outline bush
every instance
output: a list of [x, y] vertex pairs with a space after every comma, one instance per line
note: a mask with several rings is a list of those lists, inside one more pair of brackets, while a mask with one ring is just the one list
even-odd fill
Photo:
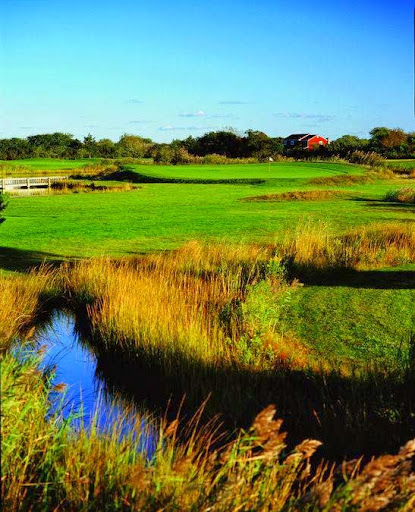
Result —
[[174, 149], [174, 151], [173, 156], [171, 160], [171, 163], [176, 165], [179, 164], [184, 164], [199, 163], [201, 159], [200, 157], [194, 156], [189, 153], [185, 148], [181, 147], [178, 147]]

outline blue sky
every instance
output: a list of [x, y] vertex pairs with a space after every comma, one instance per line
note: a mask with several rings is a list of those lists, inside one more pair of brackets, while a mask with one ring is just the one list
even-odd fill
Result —
[[318, 2], [279, 0], [213, 0], [209, 2], [184, 0], [151, 2], [138, 0], [119, 1], [1, 0], [0, 8], [0, 137], [21, 136], [63, 130], [81, 138], [89, 132], [98, 138], [108, 137], [116, 141], [122, 133], [134, 133], [162, 141], [200, 135], [207, 131], [231, 126], [242, 131], [250, 128], [262, 130], [271, 135], [287, 135], [292, 132], [315, 132], [334, 138], [346, 133], [364, 136], [375, 126], [401, 127], [406, 130], [415, 130], [413, 80], [413, 0], [322, 0]]

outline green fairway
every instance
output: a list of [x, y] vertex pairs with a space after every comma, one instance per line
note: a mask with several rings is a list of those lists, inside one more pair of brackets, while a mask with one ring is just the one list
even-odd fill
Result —
[[[268, 168], [268, 164], [212, 166], [134, 166], [134, 171], [149, 176], [195, 180], [205, 180], [214, 175], [214, 180], [260, 179], [259, 184], [223, 183], [143, 183], [140, 188], [128, 192], [94, 193], [12, 197], [1, 230], [0, 266], [6, 270], [21, 269], [45, 259], [55, 260], [103, 255], [120, 256], [175, 248], [192, 239], [238, 243], [270, 243], [288, 231], [292, 231], [299, 222], [322, 221], [338, 232], [375, 222], [414, 221], [414, 206], [385, 203], [381, 200], [389, 190], [402, 186], [403, 180], [380, 181], [332, 188], [346, 192], [343, 196], [321, 201], [243, 201], [248, 197], [298, 190], [327, 189], [331, 187], [307, 183], [310, 178], [362, 172], [362, 168], [347, 165], [322, 163], [277, 163]], [[368, 358], [391, 357], [403, 343], [408, 344], [411, 330], [415, 328], [412, 307], [414, 297], [413, 284], [373, 285], [364, 281], [360, 283], [323, 286], [307, 285], [295, 295], [289, 314], [290, 330], [312, 348], [322, 353], [330, 349], [333, 356], [354, 360], [365, 354]], [[388, 320], [391, 311], [400, 321], [398, 328]], [[51, 161], [35, 164], [46, 167]]]
[[[30, 196], [12, 197], [5, 221], [1, 228], [2, 245], [10, 250], [52, 254], [59, 258], [101, 255], [121, 255], [176, 247], [189, 239], [208, 239], [253, 242], [268, 242], [285, 230], [292, 229], [300, 220], [309, 219], [323, 220], [333, 224], [337, 230], [378, 221], [409, 220], [413, 218], [413, 207], [404, 205], [400, 206], [377, 202], [389, 189], [399, 187], [399, 183], [382, 181], [339, 188], [349, 193], [343, 198], [326, 201], [243, 202], [246, 197], [292, 190], [330, 188], [306, 183], [308, 178], [330, 176], [342, 173], [363, 171], [358, 167], [338, 164], [300, 163], [274, 163], [269, 174], [267, 164], [210, 166], [136, 166], [140, 172], [155, 176], [201, 179], [214, 175], [216, 179], [257, 178], [263, 180], [256, 185], [246, 184], [144, 183], [140, 189], [131, 192]], [[47, 159], [43, 166], [52, 165]]]
[[30, 169], [37, 170], [43, 170], [47, 171], [54, 170], [69, 170], [78, 168], [88, 164], [96, 163], [102, 159], [96, 158], [89, 158], [73, 160], [66, 159], [44, 158], [34, 158], [32, 159], [12, 160], [10, 161], [0, 160], [0, 164], [11, 167], [18, 166], [24, 166]]
[[414, 170], [415, 168], [415, 159], [398, 159], [396, 160], [388, 160], [387, 163], [388, 167], [396, 169], [409, 170]]
[[128, 165], [127, 167], [138, 173], [153, 177], [197, 180], [225, 180], [248, 179], [262, 179], [266, 180], [295, 179], [295, 180], [319, 177], [327, 177], [344, 174], [360, 174], [363, 170], [359, 167], [347, 164], [338, 164], [319, 162], [314, 163], [294, 162], [275, 162], [271, 164], [264, 163], [258, 164], [238, 164], [216, 165], [179, 165], [175, 166], [159, 165]]
[[377, 221], [406, 220], [413, 218], [413, 208], [405, 205], [399, 206], [377, 203], [372, 200], [381, 198], [393, 185], [382, 182], [374, 184], [349, 187], [350, 198], [326, 201], [282, 202], [245, 202], [240, 199], [252, 196], [297, 188], [300, 184], [294, 179], [292, 184], [274, 179], [259, 185], [144, 184], [141, 189], [129, 192], [12, 197], [5, 221], [1, 228], [2, 246], [15, 250], [43, 252], [61, 257], [71, 257], [101, 255], [105, 254], [118, 255], [176, 247], [189, 239], [208, 239], [253, 242], [266, 242], [305, 219], [323, 220], [333, 224], [337, 230]]
[[[348, 361], [357, 365], [360, 361], [375, 362], [385, 368], [392, 366], [396, 360], [402, 360], [402, 354], [408, 354], [411, 346], [411, 337], [415, 327], [414, 305], [415, 301], [415, 280], [409, 278], [415, 267], [411, 271], [387, 270], [378, 273], [376, 284], [365, 279], [365, 273], [361, 273], [359, 284], [351, 286], [336, 286], [306, 286], [295, 294], [289, 308], [287, 320], [293, 333], [307, 344], [309, 348], [327, 360]], [[395, 281], [394, 274], [398, 274]]]

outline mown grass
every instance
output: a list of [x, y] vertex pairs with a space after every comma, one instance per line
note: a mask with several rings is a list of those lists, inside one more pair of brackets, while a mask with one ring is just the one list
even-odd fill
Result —
[[8, 167], [11, 169], [23, 167], [27, 169], [48, 171], [49, 170], [71, 170], [90, 164], [99, 162], [102, 159], [96, 158], [89, 158], [72, 160], [70, 159], [44, 158], [33, 158], [31, 159], [26, 159], [7, 161], [1, 161], [2, 170], [6, 171]]
[[388, 160], [386, 163], [387, 167], [393, 170], [396, 174], [406, 176], [413, 178], [415, 177], [415, 159], [400, 159], [396, 160]]
[[159, 178], [174, 178], [184, 180], [188, 179], [193, 180], [217, 179], [218, 180], [241, 179], [262, 179], [266, 180], [297, 179], [305, 179], [338, 175], [345, 175], [362, 174], [363, 168], [357, 165], [319, 162], [308, 163], [304, 162], [275, 162], [270, 165], [266, 163], [239, 165], [201, 165], [151, 166], [127, 165], [133, 172]]
[[[314, 163], [286, 169], [292, 177], [283, 178], [279, 177], [263, 178], [267, 166], [259, 166], [257, 176], [262, 176], [263, 184], [232, 184], [144, 183], [139, 191], [134, 191], [129, 194], [81, 195], [18, 197], [13, 198], [7, 211], [7, 220], [2, 226], [2, 246], [16, 251], [42, 253], [57, 258], [103, 255], [122, 255], [146, 251], [175, 248], [192, 239], [227, 241], [266, 242], [277, 232], [284, 232], [304, 217], [329, 221], [342, 230], [376, 221], [408, 219], [408, 212], [397, 207], [375, 204], [371, 199], [382, 199], [385, 193], [401, 184], [389, 181], [375, 181], [369, 184], [355, 184], [341, 188], [350, 192], [351, 199], [334, 198], [321, 204], [309, 201], [299, 203], [287, 201], [277, 205], [270, 202], [241, 202], [247, 196], [302, 192], [320, 190], [321, 186], [309, 184], [308, 179], [300, 176], [324, 173], [330, 176], [339, 172], [330, 164], [316, 168]], [[234, 171], [226, 171], [253, 178], [256, 165], [240, 166]], [[209, 176], [209, 171], [198, 169], [199, 178]]]

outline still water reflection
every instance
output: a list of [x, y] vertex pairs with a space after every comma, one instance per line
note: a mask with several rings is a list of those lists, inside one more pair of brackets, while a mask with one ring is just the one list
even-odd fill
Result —
[[[109, 393], [104, 381], [97, 376], [97, 360], [94, 354], [82, 341], [76, 330], [75, 319], [69, 314], [62, 312], [56, 312], [52, 318], [51, 322], [36, 333], [35, 340], [38, 344], [46, 349], [42, 364], [44, 369], [54, 367], [53, 385], [64, 383], [66, 388], [61, 400], [55, 396], [51, 396], [53, 407], [60, 407], [65, 418], [72, 416], [72, 425], [77, 428], [81, 425], [89, 429], [92, 425], [103, 431], [112, 428], [116, 423], [120, 428], [120, 435], [130, 434], [134, 424], [140, 416], [134, 405], [125, 402]], [[154, 429], [141, 418], [139, 424], [141, 432], [145, 432], [140, 443], [140, 448], [150, 455], [154, 452], [156, 441]]]

